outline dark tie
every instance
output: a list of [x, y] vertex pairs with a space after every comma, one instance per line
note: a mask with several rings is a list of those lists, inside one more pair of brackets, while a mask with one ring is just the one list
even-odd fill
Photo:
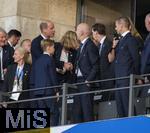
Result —
[[100, 43], [99, 46], [99, 55], [101, 55], [102, 50], [103, 46], [104, 45]]
[[83, 49], [83, 43], [80, 43], [80, 55]]

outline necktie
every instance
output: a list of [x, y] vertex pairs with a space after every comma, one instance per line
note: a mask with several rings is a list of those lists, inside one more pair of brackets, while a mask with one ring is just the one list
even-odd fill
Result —
[[104, 45], [100, 43], [99, 48], [99, 55], [101, 55], [102, 50], [103, 46]]
[[80, 43], [80, 55], [83, 49], [83, 45], [84, 44]]

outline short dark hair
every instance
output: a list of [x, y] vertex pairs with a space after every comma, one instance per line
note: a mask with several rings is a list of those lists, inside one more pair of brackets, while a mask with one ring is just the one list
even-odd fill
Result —
[[41, 49], [42, 47], [43, 51], [46, 51], [46, 49], [48, 46], [52, 47], [54, 45], [54, 41], [50, 39], [43, 39], [41, 42]]
[[21, 37], [22, 36], [21, 32], [15, 29], [13, 29], [9, 31], [8, 34], [8, 38], [13, 37], [11, 36]]
[[92, 28], [93, 31], [97, 31], [98, 33], [102, 35], [106, 35], [106, 29], [104, 24], [100, 23], [97, 23], [93, 25]]
[[129, 29], [131, 25], [130, 21], [128, 17], [119, 17], [119, 18], [115, 20], [119, 23], [124, 23], [124, 26]]

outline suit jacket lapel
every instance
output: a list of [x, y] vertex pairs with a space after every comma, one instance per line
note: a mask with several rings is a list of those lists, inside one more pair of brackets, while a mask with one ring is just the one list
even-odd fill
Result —
[[119, 49], [125, 45], [127, 43], [124, 43], [129, 36], [131, 36], [131, 33], [127, 33], [124, 37], [120, 39], [119, 45]]
[[10, 73], [10, 80], [11, 84], [10, 82], [11, 85], [9, 86], [12, 86], [12, 88], [8, 88], [11, 89], [8, 91], [12, 91], [12, 90], [15, 78], [17, 66], [17, 64], [16, 64], [14, 65], [13, 66], [13, 67]]

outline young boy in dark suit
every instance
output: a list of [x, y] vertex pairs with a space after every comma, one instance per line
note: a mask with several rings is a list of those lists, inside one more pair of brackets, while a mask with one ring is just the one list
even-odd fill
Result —
[[[53, 96], [57, 95], [55, 94], [57, 93], [55, 88], [51, 88], [53, 86], [57, 85], [56, 73], [56, 69], [54, 61], [52, 55], [54, 54], [55, 48], [54, 50], [54, 45], [53, 41], [49, 39], [46, 39], [41, 41], [41, 46], [43, 50], [43, 53], [35, 63], [35, 67], [33, 68], [35, 73], [34, 77], [35, 76], [34, 82], [35, 88], [47, 88], [47, 89], [40, 90], [36, 91], [33, 92], [35, 98], [42, 97]], [[44, 100], [40, 100], [36, 101], [34, 106], [37, 108], [50, 108], [51, 114], [51, 126], [54, 126], [58, 124], [58, 120], [55, 118], [53, 118], [55, 113], [59, 110], [58, 109], [56, 106], [56, 99], [48, 99]], [[50, 88], [48, 88], [49, 86]]]

